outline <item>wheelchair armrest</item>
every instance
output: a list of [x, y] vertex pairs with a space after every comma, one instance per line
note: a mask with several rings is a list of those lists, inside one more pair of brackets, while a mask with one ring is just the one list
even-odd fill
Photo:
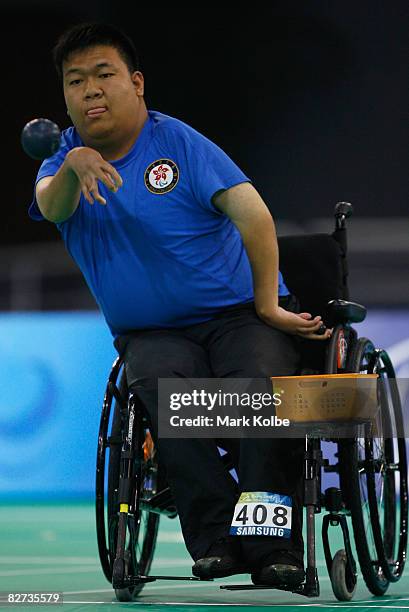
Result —
[[364, 320], [367, 312], [366, 307], [360, 304], [339, 299], [331, 300], [327, 305], [324, 320], [327, 327], [332, 327], [335, 325], [345, 323], [358, 323]]

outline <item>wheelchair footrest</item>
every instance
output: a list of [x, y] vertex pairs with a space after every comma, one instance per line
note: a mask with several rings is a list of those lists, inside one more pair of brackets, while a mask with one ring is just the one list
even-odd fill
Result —
[[177, 576], [161, 575], [157, 575], [155, 576], [150, 576], [145, 578], [148, 578], [150, 582], [152, 580], [150, 579], [159, 580], [179, 580], [198, 581], [202, 582], [207, 581], [212, 581], [215, 579], [211, 578], [205, 579], [192, 576], [187, 577], [185, 576]]
[[191, 576], [188, 577], [184, 576], [153, 575], [147, 576], [141, 575], [136, 576], [130, 576], [126, 577], [121, 581], [117, 583], [113, 583], [113, 588], [120, 589], [137, 586], [143, 583], [153, 582], [157, 580], [169, 580], [198, 581], [202, 582], [206, 581], [208, 582], [214, 580], [211, 578], [207, 579], [203, 579]]
[[241, 584], [221, 585], [220, 589], [235, 591], [244, 590], [253, 590], [270, 589], [286, 591], [291, 592], [309, 597], [315, 597], [319, 595], [319, 591], [317, 592], [315, 588], [304, 583], [296, 587], [289, 585], [274, 586], [270, 585], [263, 585]]
[[140, 507], [144, 510], [161, 514], [166, 515], [170, 518], [174, 518], [177, 516], [177, 512], [174, 500], [169, 487], [157, 493], [150, 498], [145, 500], [143, 498], [140, 502]]

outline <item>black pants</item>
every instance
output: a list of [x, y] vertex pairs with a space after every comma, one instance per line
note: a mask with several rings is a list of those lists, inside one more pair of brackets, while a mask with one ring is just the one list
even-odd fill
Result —
[[[273, 550], [289, 550], [302, 561], [303, 555], [302, 524], [303, 439], [252, 439], [228, 440], [226, 446], [231, 448], [236, 456], [239, 487], [222, 463], [215, 439], [158, 439], [159, 459], [164, 463], [169, 483], [175, 497], [186, 547], [194, 560], [205, 556], [210, 545], [218, 538], [228, 534], [235, 504], [241, 491], [267, 491], [292, 496], [293, 502], [291, 539], [286, 539], [269, 536], [241, 536], [241, 549], [243, 558], [254, 567], [261, 565]], [[152, 422], [154, 436], [157, 437], [157, 377], [208, 378], [212, 377], [257, 378], [294, 374], [299, 364], [298, 340], [266, 324], [257, 317], [253, 302], [226, 309], [211, 320], [184, 328], [135, 331], [117, 338], [114, 344], [120, 354], [124, 354], [128, 387], [139, 396], [148, 411]], [[280, 298], [280, 306], [294, 311], [298, 308], [296, 298]]]

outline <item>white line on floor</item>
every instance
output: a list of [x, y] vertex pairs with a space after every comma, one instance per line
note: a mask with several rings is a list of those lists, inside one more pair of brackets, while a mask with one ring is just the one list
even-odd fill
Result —
[[14, 570], [0, 571], [0, 577], [21, 576], [41, 575], [54, 574], [56, 575], [61, 574], [66, 574], [99, 573], [102, 569], [98, 566], [93, 567], [87, 566], [70, 566], [68, 567], [51, 568], [47, 568], [24, 570]]
[[[270, 607], [322, 607], [327, 608], [331, 606], [350, 609], [368, 609], [368, 606], [362, 604], [371, 604], [370, 609], [375, 611], [379, 609], [392, 609], [397, 610], [396, 605], [404, 601], [409, 601], [409, 598], [399, 598], [399, 596], [395, 599], [382, 600], [382, 604], [395, 602], [395, 605], [376, 605], [376, 600], [363, 600], [346, 604], [342, 604], [337, 602], [324, 603], [318, 602], [304, 604], [297, 602], [290, 604], [281, 603], [273, 604], [262, 602], [257, 603], [237, 602], [228, 603], [224, 602], [212, 603], [196, 602], [149, 602], [145, 601], [125, 602], [119, 602], [115, 599], [111, 601], [102, 603], [109, 604], [135, 605], [158, 606], [168, 606], [173, 605], [184, 606], [188, 605], [197, 606], [223, 606]], [[155, 586], [155, 591], [160, 590], [171, 590], [181, 588], [199, 588], [208, 587], [209, 583], [204, 582], [182, 585], [168, 585]], [[113, 593], [112, 589], [97, 589], [99, 590], [76, 591], [64, 592], [63, 596], [82, 595], [94, 593]], [[248, 581], [237, 581], [236, 584], [248, 584]], [[145, 590], [145, 597], [148, 596], [154, 597], [154, 593], [150, 594]], [[399, 609], [409, 609], [409, 606], [403, 606], [399, 605]], [[74, 603], [88, 603], [86, 602], [71, 602]]]
[[[368, 606], [339, 604], [337, 603], [310, 603], [306, 604], [294, 603], [280, 603], [274, 604], [259, 602], [261, 603], [233, 602], [235, 603], [213, 602], [145, 602], [140, 602], [136, 601], [132, 602], [122, 602], [114, 600], [109, 602], [91, 601], [64, 601], [63, 604], [94, 604], [143, 606], [191, 606], [198, 607], [202, 606], [217, 607], [261, 607], [278, 608], [289, 607], [293, 608], [300, 607], [312, 607], [325, 608], [332, 607], [347, 609], [359, 609], [368, 610]], [[391, 609], [396, 611], [398, 609], [395, 606], [375, 606], [370, 606], [370, 610]], [[401, 609], [409, 609], [409, 605], [398, 608]]]
[[62, 556], [11, 556], [4, 555], [0, 557], [0, 564], [42, 564], [47, 563], [54, 564], [58, 563], [71, 564], [99, 564], [99, 560], [98, 557]]
[[92, 589], [88, 590], [72, 591], [64, 591], [63, 594], [64, 598], [67, 595], [79, 595], [95, 593], [102, 593], [109, 592], [113, 593], [113, 591], [112, 586], [111, 588], [105, 589]]
[[184, 544], [184, 542], [183, 537], [181, 532], [167, 532], [163, 531], [162, 533], [159, 529], [158, 538], [158, 542], [161, 543], [180, 543]]
[[[404, 601], [409, 601], [409, 598], [405, 597], [400, 597], [399, 595], [395, 597], [397, 598], [382, 599], [381, 603], [399, 602]], [[375, 603], [376, 600], [372, 599], [370, 600], [361, 600], [357, 602], [349, 602], [352, 604], [356, 603], [360, 604], [367, 603]]]
[[[163, 585], [152, 587], [156, 590], [175, 589], [183, 587], [184, 588], [201, 588], [210, 586], [217, 586], [221, 583], [195, 582], [194, 583], [181, 585]], [[65, 596], [105, 593], [113, 593], [113, 588], [108, 588], [106, 589], [95, 589], [75, 591], [66, 591], [62, 594]], [[351, 601], [348, 605], [354, 608], [364, 606], [361, 604], [375, 604], [377, 600], [371, 599], [372, 600]], [[393, 602], [397, 603], [407, 601], [409, 601], [409, 598], [396, 596], [396, 598], [383, 599], [381, 604], [385, 604]], [[302, 606], [308, 605], [313, 606], [324, 606], [328, 607], [329, 605], [338, 606], [343, 605], [333, 601], [331, 604], [324, 604], [316, 602], [318, 603], [304, 604], [296, 603], [293, 605]], [[248, 581], [238, 581], [234, 584], [248, 584]], [[145, 596], [150, 595], [145, 589], [144, 592]], [[139, 605], [144, 602], [131, 602]], [[371, 605], [371, 609], [379, 606]], [[148, 605], [154, 605], [156, 604], [150, 603]], [[328, 577], [323, 577], [328, 580]], [[117, 604], [116, 600], [113, 601]]]

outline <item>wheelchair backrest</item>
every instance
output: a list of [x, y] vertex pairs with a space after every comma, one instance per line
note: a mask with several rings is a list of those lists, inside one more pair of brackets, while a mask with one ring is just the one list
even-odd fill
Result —
[[300, 301], [302, 311], [310, 312], [314, 315], [324, 315], [327, 302], [333, 299], [348, 299], [347, 276], [347, 270], [346, 259], [343, 248], [337, 237], [337, 232], [333, 234], [321, 234], [286, 236], [278, 237], [279, 251], [279, 268], [283, 275], [284, 281], [290, 292], [297, 296]]
[[[313, 315], [321, 315], [325, 319], [326, 306], [329, 301], [335, 299], [349, 299], [347, 283], [346, 240], [344, 230], [336, 230], [332, 235], [324, 234], [285, 236], [278, 238], [279, 250], [279, 267], [289, 291], [298, 297], [302, 311], [309, 312]], [[299, 373], [323, 373], [325, 368], [326, 343], [299, 339], [299, 343], [301, 358]]]

